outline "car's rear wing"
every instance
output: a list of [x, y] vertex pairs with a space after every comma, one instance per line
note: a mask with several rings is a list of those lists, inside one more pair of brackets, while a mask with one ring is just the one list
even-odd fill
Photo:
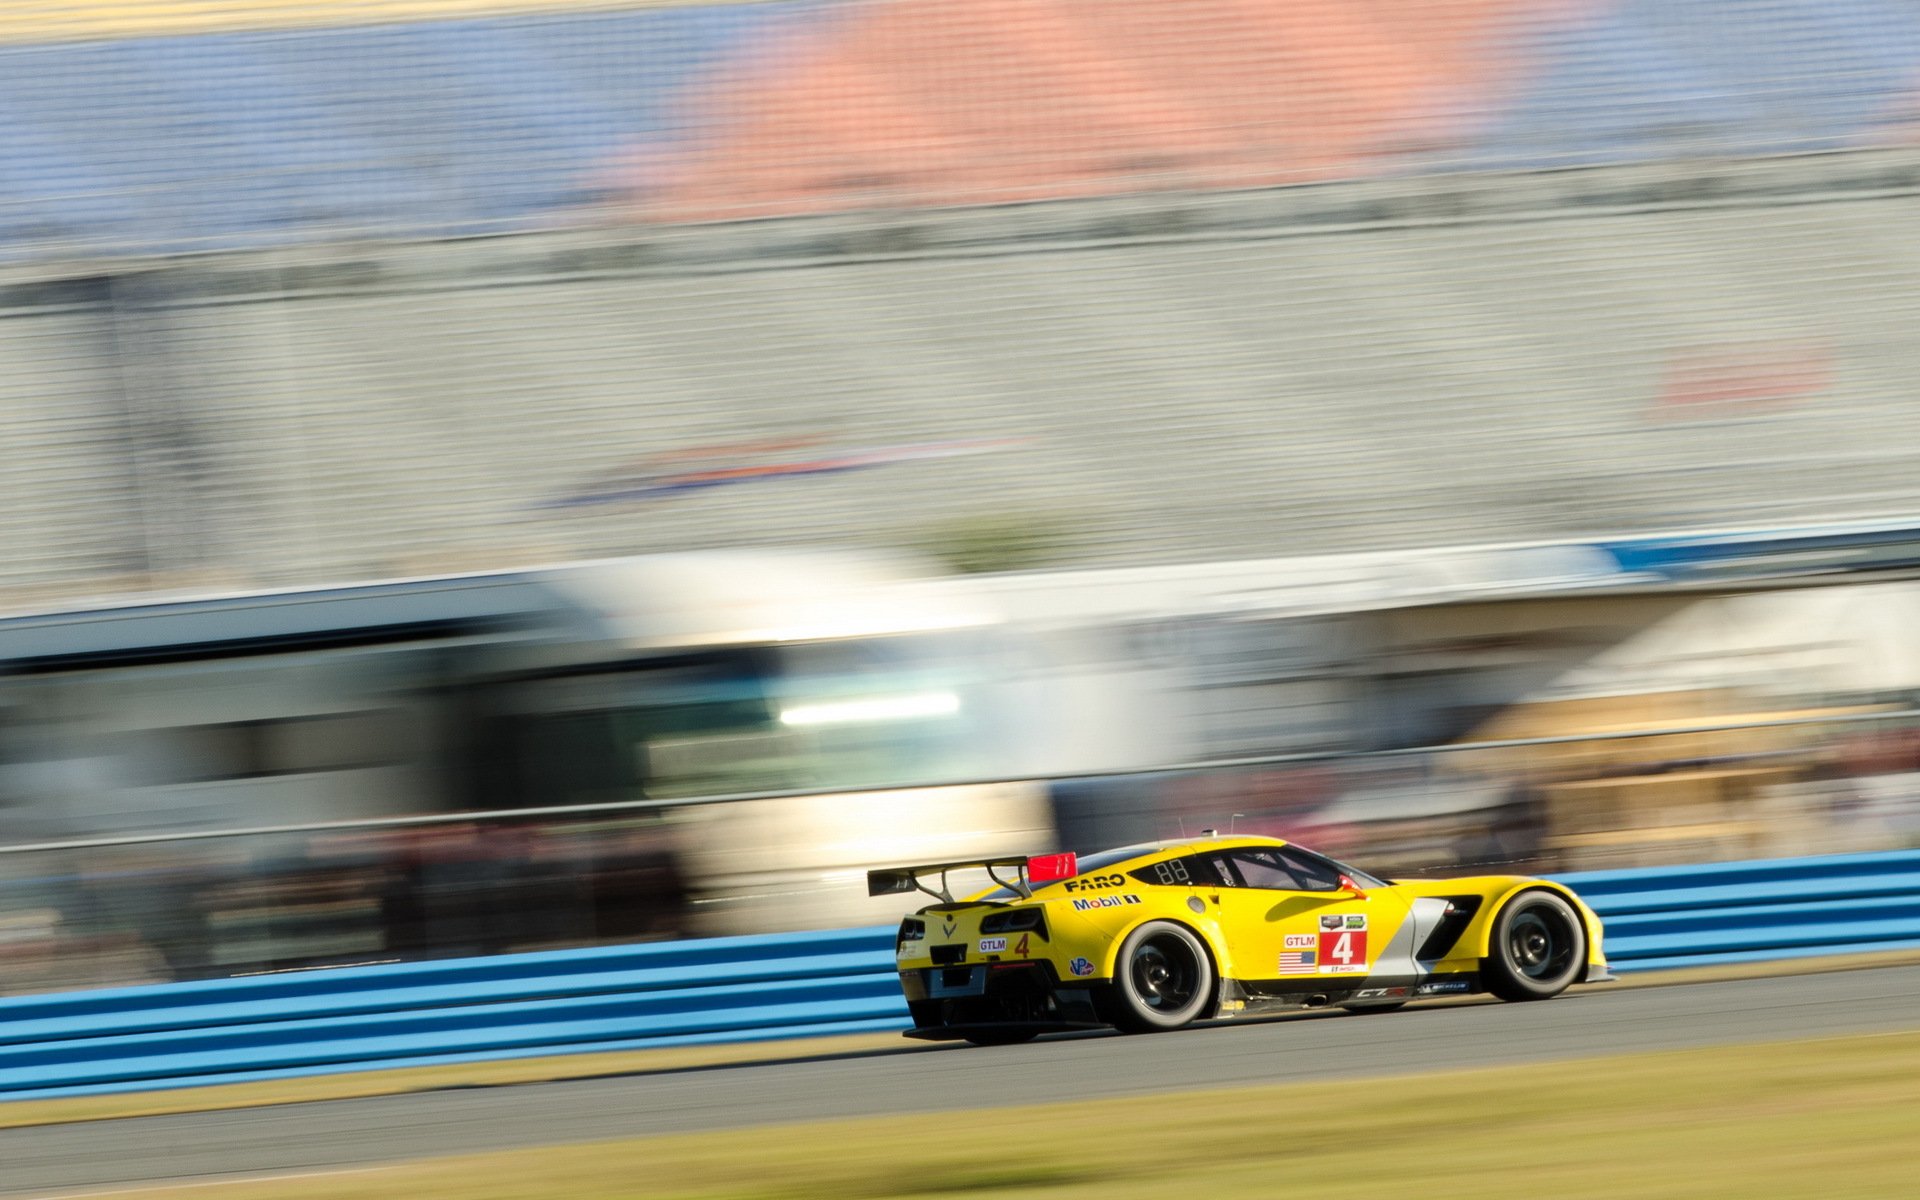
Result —
[[[955, 903], [946, 878], [948, 873], [956, 870], [984, 868], [993, 882], [1025, 898], [1030, 898], [1035, 885], [1072, 877], [1078, 873], [1076, 854], [1069, 852], [1036, 856], [1011, 856], [870, 870], [867, 874], [869, 896], [878, 896], [921, 891], [945, 903]], [[938, 874], [939, 886], [937, 891], [922, 882], [922, 877]], [[1013, 879], [1001, 878], [999, 870], [1012, 870]]]

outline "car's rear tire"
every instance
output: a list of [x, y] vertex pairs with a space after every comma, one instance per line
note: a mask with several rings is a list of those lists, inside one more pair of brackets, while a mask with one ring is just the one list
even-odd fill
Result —
[[963, 1035], [965, 1041], [978, 1046], [1001, 1046], [1019, 1044], [1029, 1041], [1037, 1036], [1037, 1031], [1007, 1030], [977, 1030]]
[[1182, 1028], [1205, 1014], [1213, 996], [1215, 981], [1211, 956], [1199, 936], [1185, 927], [1169, 921], [1151, 921], [1134, 930], [1123, 942], [1118, 956], [1113, 985], [1112, 1023], [1128, 1032], [1157, 1032]]
[[1488, 955], [1483, 964], [1483, 981], [1488, 991], [1506, 1001], [1544, 1000], [1557, 995], [1579, 978], [1587, 958], [1587, 940], [1584, 925], [1571, 903], [1557, 893], [1539, 890], [1520, 893], [1501, 910], [1494, 922]]

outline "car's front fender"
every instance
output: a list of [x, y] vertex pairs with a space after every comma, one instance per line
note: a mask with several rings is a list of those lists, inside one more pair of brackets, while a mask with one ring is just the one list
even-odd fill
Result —
[[1519, 895], [1532, 891], [1545, 891], [1558, 895], [1570, 903], [1581, 918], [1587, 937], [1588, 976], [1594, 974], [1593, 968], [1598, 967], [1600, 974], [1605, 974], [1606, 962], [1602, 945], [1604, 930], [1603, 922], [1570, 887], [1552, 880], [1533, 878], [1509, 878], [1500, 880], [1483, 889], [1485, 900], [1475, 918], [1449, 952], [1440, 969], [1451, 969], [1469, 958], [1476, 964], [1490, 954], [1494, 926], [1500, 912]]

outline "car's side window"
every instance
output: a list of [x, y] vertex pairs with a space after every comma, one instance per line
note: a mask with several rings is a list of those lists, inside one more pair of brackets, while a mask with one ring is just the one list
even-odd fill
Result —
[[1225, 854], [1212, 854], [1203, 857], [1208, 870], [1212, 872], [1219, 886], [1229, 888], [1237, 888], [1245, 886], [1237, 871], [1231, 857]]
[[1301, 851], [1291, 846], [1277, 848], [1274, 852], [1275, 857], [1286, 865], [1292, 875], [1299, 880], [1298, 886], [1304, 890], [1330, 891], [1339, 889], [1339, 869], [1332, 863], [1315, 855]]
[[1235, 882], [1223, 872], [1217, 856], [1196, 855], [1187, 859], [1195, 886], [1205, 887], [1236, 886]]
[[1181, 860], [1187, 873], [1191, 886], [1212, 888], [1219, 887], [1233, 888], [1242, 886], [1227, 855], [1219, 853], [1203, 853], [1189, 856]]
[[1239, 851], [1232, 855], [1232, 862], [1247, 887], [1254, 888], [1290, 890], [1308, 890], [1287, 864], [1270, 851]]

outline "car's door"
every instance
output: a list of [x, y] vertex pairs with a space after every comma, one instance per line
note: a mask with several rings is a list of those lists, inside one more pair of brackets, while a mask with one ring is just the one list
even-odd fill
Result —
[[1247, 847], [1217, 851], [1201, 856], [1220, 886], [1195, 890], [1201, 902], [1215, 908], [1231, 946], [1237, 977], [1261, 991], [1289, 992], [1355, 986], [1375, 971], [1410, 915], [1406, 902], [1391, 888], [1347, 887], [1337, 865], [1293, 847]]

